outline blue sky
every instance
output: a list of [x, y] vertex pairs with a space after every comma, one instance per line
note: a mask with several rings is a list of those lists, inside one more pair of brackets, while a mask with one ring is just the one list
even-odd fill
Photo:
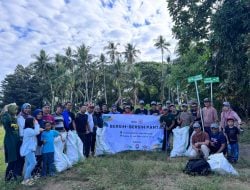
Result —
[[36, 0], [0, 0], [0, 48], [1, 72], [0, 81], [8, 74], [13, 73], [17, 64], [27, 65], [33, 61], [31, 55], [39, 53], [40, 49], [45, 49], [52, 57], [56, 53], [63, 53], [64, 48], [70, 46], [74, 48], [84, 42], [86, 45], [91, 46], [91, 53], [98, 55], [103, 52], [103, 47], [106, 46], [108, 41], [112, 41], [120, 43], [120, 51], [123, 51], [123, 46], [127, 43], [134, 43], [141, 52], [137, 61], [160, 60], [160, 51], [155, 49], [153, 45], [157, 36], [162, 35], [172, 44], [170, 48], [172, 55], [176, 46], [176, 41], [173, 37], [171, 30], [172, 22], [167, 10], [167, 5], [166, 0]]

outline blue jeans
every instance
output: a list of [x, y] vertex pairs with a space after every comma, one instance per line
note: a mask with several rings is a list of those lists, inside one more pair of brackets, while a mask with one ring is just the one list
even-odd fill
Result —
[[232, 144], [228, 144], [228, 153], [229, 159], [230, 157], [233, 161], [237, 161], [239, 156], [239, 147], [238, 143], [234, 143]]
[[31, 174], [36, 165], [37, 162], [36, 161], [35, 152], [32, 152], [28, 153], [25, 157], [25, 169], [24, 180], [29, 179], [31, 178]]
[[43, 160], [42, 175], [43, 176], [50, 175], [54, 175], [55, 171], [54, 160], [54, 152], [49, 152], [51, 153], [44, 153], [42, 154]]

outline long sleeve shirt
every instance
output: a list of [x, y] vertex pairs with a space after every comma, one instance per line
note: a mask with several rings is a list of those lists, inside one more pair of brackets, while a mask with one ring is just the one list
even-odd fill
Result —
[[213, 107], [204, 107], [202, 110], [204, 125], [204, 127], [210, 127], [212, 123], [218, 122], [218, 117], [217, 110]]
[[24, 133], [25, 120], [23, 116], [19, 115], [17, 118], [17, 122], [19, 129], [19, 136], [22, 137], [23, 137]]
[[223, 111], [221, 114], [221, 120], [220, 127], [225, 128], [223, 127], [227, 126], [227, 120], [228, 118], [232, 118], [236, 121], [238, 122], [234, 124], [236, 124], [237, 127], [241, 122], [241, 119], [240, 118], [236, 112], [232, 110], [228, 110], [230, 111]]
[[40, 127], [38, 123], [36, 124], [35, 125], [34, 129], [30, 128], [27, 128], [23, 130], [23, 140], [22, 145], [20, 149], [20, 152], [21, 156], [25, 156], [26, 155], [32, 151], [35, 151], [37, 146], [37, 140], [36, 135], [40, 134], [39, 133], [39, 131]]

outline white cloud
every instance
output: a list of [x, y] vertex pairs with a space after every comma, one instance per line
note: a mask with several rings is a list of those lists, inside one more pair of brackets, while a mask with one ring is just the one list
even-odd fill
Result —
[[49, 0], [32, 1], [26, 0], [10, 0], [0, 2], [0, 49], [1, 69], [2, 73], [0, 80], [3, 80], [6, 74], [13, 73], [17, 64], [28, 65], [32, 60], [31, 55], [39, 53], [40, 49], [45, 49], [49, 55], [53, 56], [56, 53], [63, 53], [63, 49], [69, 46], [74, 48], [84, 42], [86, 45], [91, 46], [91, 53], [95, 54], [99, 54], [103, 51], [103, 47], [107, 45], [107, 42], [111, 40], [121, 44], [120, 50], [127, 43], [133, 43], [141, 51], [138, 60], [150, 60], [159, 61], [161, 57], [160, 52], [153, 45], [155, 40], [159, 35], [163, 35], [171, 44], [170, 50], [173, 52], [177, 41], [173, 39], [171, 31], [172, 23], [167, 10], [167, 4], [165, 0], [159, 0], [155, 1], [149, 0], [93, 0], [89, 1], [83, 0], [71, 0], [66, 2], [62, 0], [53, 1]]

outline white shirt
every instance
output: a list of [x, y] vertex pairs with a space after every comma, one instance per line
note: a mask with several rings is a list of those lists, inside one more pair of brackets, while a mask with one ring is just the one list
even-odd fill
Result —
[[37, 146], [37, 140], [36, 136], [40, 133], [39, 132], [40, 127], [38, 123], [36, 123], [34, 129], [30, 128], [27, 128], [23, 130], [23, 141], [21, 146], [20, 151], [21, 156], [25, 156], [32, 151], [35, 151]]
[[19, 136], [22, 137], [23, 137], [24, 133], [25, 120], [23, 116], [21, 115], [20, 114], [17, 118], [17, 122], [19, 129]]
[[93, 117], [93, 113], [86, 112], [85, 114], [89, 115], [88, 116], [88, 121], [91, 133], [92, 131], [93, 133], [94, 124]]

